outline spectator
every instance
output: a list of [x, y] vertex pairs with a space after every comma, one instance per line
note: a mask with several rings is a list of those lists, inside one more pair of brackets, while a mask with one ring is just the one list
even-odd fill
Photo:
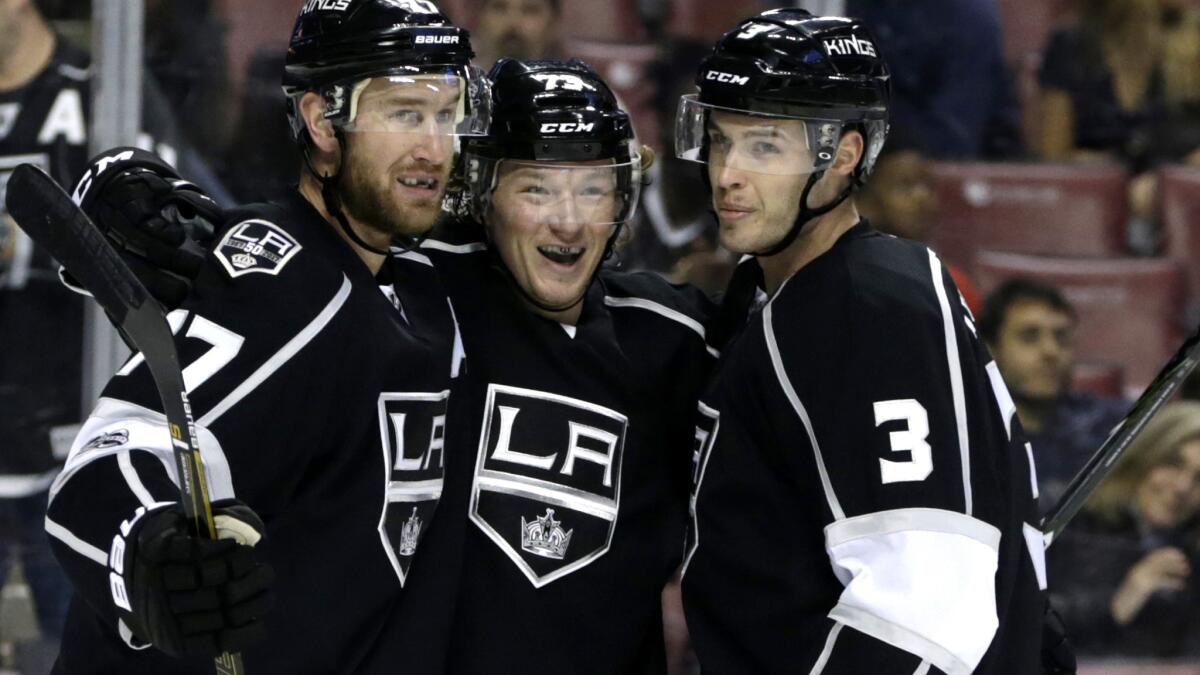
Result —
[[1124, 162], [1136, 174], [1165, 161], [1200, 161], [1200, 33], [1195, 17], [1167, 0], [1083, 0], [1078, 21], [1051, 34], [1045, 51], [1040, 81], [1043, 90], [1039, 150], [1043, 159], [1084, 161], [1113, 158]]
[[[43, 643], [25, 650], [23, 667], [29, 672], [47, 672], [61, 634], [70, 588], [50, 553], [43, 528], [49, 486], [61, 466], [54, 449], [56, 439], [63, 438], [67, 447], [80, 419], [83, 307], [81, 299], [59, 285], [56, 263], [18, 230], [3, 209], [4, 186], [12, 169], [22, 161], [38, 165], [64, 184], [83, 172], [87, 158], [91, 90], [89, 56], [57, 35], [34, 0], [0, 0], [0, 163], [0, 438], [5, 439], [0, 455], [0, 586], [6, 581], [14, 557], [18, 557], [32, 592]], [[148, 90], [146, 98], [146, 128], [156, 139], [173, 141], [156, 146], [163, 156], [177, 158], [173, 123], [161, 99]], [[52, 334], [59, 337], [53, 344], [73, 346], [49, 350], [45, 337]], [[150, 134], [143, 137], [144, 144], [152, 144]]]
[[519, 59], [539, 59], [554, 58], [562, 56], [560, 0], [477, 0], [478, 15], [471, 36], [477, 55], [475, 63], [486, 70], [501, 57], [509, 57]]
[[[897, 133], [891, 135], [878, 158], [870, 180], [860, 191], [857, 203], [860, 212], [879, 231], [899, 237], [924, 242], [928, 240], [930, 226], [936, 217], [938, 204], [929, 163], [914, 143]], [[961, 268], [948, 262], [947, 267], [971, 311], [977, 314], [981, 309], [981, 295], [975, 284]]]
[[993, 355], [1013, 398], [1018, 415], [1034, 453], [1043, 510], [1055, 503], [1069, 483], [1124, 415], [1128, 406], [1124, 401], [1070, 392], [1071, 373], [1075, 362], [1074, 343], [1076, 314], [1056, 288], [1031, 279], [1015, 278], [1005, 282], [986, 298], [977, 328]]
[[875, 34], [880, 51], [892, 70], [892, 127], [912, 134], [925, 155], [932, 158], [1004, 158], [1021, 154], [1020, 117], [1009, 71], [1004, 64], [999, 16], [995, 0], [847, 0], [846, 14], [863, 20]]
[[1167, 405], [1137, 437], [1111, 475], [1097, 489], [1079, 517], [1050, 550], [1049, 564], [1056, 605], [1061, 611], [1081, 654], [1163, 658], [1200, 655], [1200, 589], [1191, 570], [1199, 560], [1197, 514], [1200, 507], [1200, 402], [1176, 402]]

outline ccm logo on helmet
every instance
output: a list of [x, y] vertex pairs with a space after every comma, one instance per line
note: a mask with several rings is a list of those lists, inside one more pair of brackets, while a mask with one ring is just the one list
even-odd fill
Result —
[[728, 73], [717, 71], [709, 71], [706, 76], [706, 80], [714, 80], [720, 82], [738, 85], [744, 85], [749, 83], [749, 76], [740, 76]]
[[434, 35], [418, 35], [415, 39], [415, 44], [458, 44], [459, 40], [459, 36], [451, 35], [442, 36]]
[[861, 39], [855, 35], [848, 38], [831, 39], [824, 42], [828, 55], [848, 56], [853, 55], [877, 57], [877, 53], [875, 47], [870, 41]]
[[595, 123], [543, 123], [540, 128], [540, 133], [572, 133], [588, 131], [593, 131]]

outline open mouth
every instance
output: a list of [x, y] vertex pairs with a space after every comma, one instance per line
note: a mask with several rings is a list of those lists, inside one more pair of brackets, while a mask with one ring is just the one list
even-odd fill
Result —
[[573, 265], [580, 259], [585, 251], [585, 247], [543, 246], [539, 246], [538, 250], [540, 254], [554, 262], [563, 265]]
[[413, 189], [434, 191], [439, 187], [439, 182], [436, 178], [428, 177], [413, 177], [402, 177], [397, 180], [404, 187]]

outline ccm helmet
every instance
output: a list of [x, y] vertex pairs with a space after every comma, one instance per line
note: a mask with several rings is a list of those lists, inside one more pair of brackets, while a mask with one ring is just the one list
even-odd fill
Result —
[[489, 74], [493, 98], [491, 127], [488, 135], [464, 139], [465, 174], [472, 216], [480, 223], [487, 223], [491, 200], [498, 183], [501, 167], [528, 167], [530, 178], [542, 181], [539, 191], [545, 194], [540, 211], [544, 213], [568, 200], [578, 216], [592, 223], [609, 223], [617, 225], [610, 242], [636, 208], [641, 186], [641, 162], [633, 127], [628, 114], [621, 109], [612, 91], [590, 66], [578, 59], [568, 61], [546, 60], [524, 61], [506, 58], [498, 61]]
[[[817, 17], [802, 9], [771, 10], [744, 21], [721, 38], [701, 64], [696, 79], [698, 93], [681, 98], [675, 128], [676, 155], [681, 159], [777, 175], [808, 175], [796, 224], [782, 241], [759, 255], [774, 255], [789, 246], [806, 222], [835, 208], [860, 186], [872, 169], [887, 135], [890, 76], [870, 33], [860, 21], [839, 17]], [[833, 162], [839, 141], [847, 130], [858, 130], [866, 140], [863, 155], [851, 176], [850, 184], [833, 202], [811, 209], [806, 202], [811, 189]], [[803, 152], [770, 154], [770, 143], [739, 143], [721, 128], [723, 124], [754, 126], [759, 137], [767, 133], [794, 139]]]

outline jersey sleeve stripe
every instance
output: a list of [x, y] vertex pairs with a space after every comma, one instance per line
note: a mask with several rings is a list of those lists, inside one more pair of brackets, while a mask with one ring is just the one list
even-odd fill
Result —
[[918, 668], [914, 671], [913, 675], [926, 675], [930, 672], [931, 666], [931, 662], [927, 660], [923, 660], [919, 665]]
[[944, 648], [909, 630], [880, 618], [864, 610], [855, 607], [839, 604], [827, 615], [833, 620], [842, 622], [868, 635], [929, 661], [949, 675], [971, 675], [972, 668]]
[[47, 534], [57, 539], [72, 550], [102, 566], [107, 566], [107, 554], [99, 548], [84, 541], [76, 536], [60, 524], [45, 517], [45, 529]]
[[1047, 572], [1045, 556], [1046, 541], [1043, 533], [1034, 526], [1024, 522], [1022, 526], [1023, 534], [1034, 570], [1036, 579], [1040, 590], [1046, 590], [1048, 586]]
[[810, 671], [809, 675], [821, 675], [832, 655], [838, 636], [845, 624], [835, 621], [828, 635], [822, 650], [818, 658]]
[[137, 497], [142, 506], [148, 507], [156, 501], [145, 487], [132, 464], [129, 451], [127, 450], [117, 454], [117, 462], [121, 472], [126, 481], [128, 486], [133, 494]]
[[421, 247], [444, 252], [458, 254], [465, 254], [488, 250], [487, 244], [483, 242], [475, 242], [457, 245], [437, 240], [428, 239], [421, 243]]
[[351, 281], [343, 274], [342, 285], [333, 298], [326, 306], [312, 321], [234, 390], [198, 420], [198, 424], [209, 427], [225, 413], [253, 391], [284, 365], [308, 344], [329, 324], [345, 303], [351, 292]]
[[941, 261], [932, 250], [928, 251], [932, 279], [940, 306], [944, 329], [952, 395], [954, 405], [962, 472], [965, 510], [968, 515], [973, 514], [973, 499], [971, 483], [970, 458], [964, 388], [956, 334], [954, 327], [954, 317], [951, 311], [943, 278]]
[[773, 302], [766, 304], [762, 314], [765, 338], [770, 358], [777, 378], [788, 400], [803, 424], [812, 448], [816, 464], [827, 502], [835, 520], [844, 520], [846, 516], [833, 489], [824, 460], [807, 411], [796, 393], [784, 368], [780, 355], [772, 323]]
[[704, 341], [706, 349], [715, 359], [720, 357], [719, 351], [708, 345], [706, 339], [706, 330], [702, 324], [683, 313], [656, 302], [642, 298], [628, 297], [605, 296], [604, 301], [607, 306], [617, 308], [637, 308], [650, 311], [682, 325], [694, 332]]

